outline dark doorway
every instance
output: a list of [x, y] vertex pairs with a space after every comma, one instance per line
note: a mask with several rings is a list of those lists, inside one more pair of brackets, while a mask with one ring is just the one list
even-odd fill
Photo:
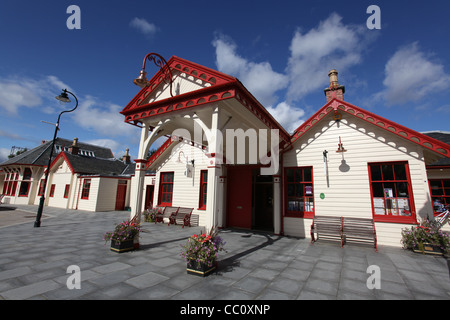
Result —
[[153, 206], [153, 205], [154, 185], [147, 185], [146, 188], [145, 202], [144, 209], [152, 208]]
[[273, 220], [273, 200], [274, 196], [273, 181], [273, 176], [263, 176], [259, 175], [259, 169], [253, 171], [253, 190], [252, 213], [252, 229], [268, 231], [273, 232], [274, 227]]

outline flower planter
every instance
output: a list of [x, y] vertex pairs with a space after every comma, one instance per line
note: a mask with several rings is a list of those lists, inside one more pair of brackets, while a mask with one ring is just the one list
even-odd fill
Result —
[[111, 243], [110, 250], [116, 252], [120, 253], [130, 251], [135, 249], [134, 242], [133, 238], [128, 240], [120, 241], [115, 240], [111, 240]]
[[194, 260], [188, 260], [187, 263], [187, 267], [186, 269], [188, 274], [196, 275], [199, 276], [204, 277], [212, 273], [216, 268], [216, 262], [214, 262], [212, 266], [208, 266], [208, 263], [207, 263], [203, 261], [198, 262]]
[[413, 251], [417, 253], [429, 254], [436, 255], [443, 255], [444, 252], [443, 251], [438, 245], [433, 245], [429, 243], [419, 243], [418, 245], [414, 247]]

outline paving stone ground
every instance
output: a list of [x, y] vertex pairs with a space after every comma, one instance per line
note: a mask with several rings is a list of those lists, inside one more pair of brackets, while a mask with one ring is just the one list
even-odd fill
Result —
[[[340, 246], [334, 243], [318, 243], [311, 245], [309, 240], [281, 236], [265, 233], [225, 229], [219, 234], [225, 239], [227, 252], [221, 255], [218, 268], [215, 273], [205, 278], [198, 277], [186, 274], [185, 263], [180, 256], [181, 246], [194, 233], [200, 232], [200, 227], [184, 228], [144, 222], [140, 250], [119, 254], [111, 251], [102, 239], [104, 233], [113, 229], [115, 224], [128, 218], [129, 212], [88, 212], [45, 207], [41, 228], [33, 228], [36, 206], [2, 206], [0, 212], [0, 299], [15, 300], [34, 299], [55, 300], [78, 299], [217, 300], [288, 300], [325, 299], [402, 300], [431, 299], [450, 300], [450, 262], [444, 257], [417, 254], [397, 248], [381, 246], [378, 253], [372, 248], [352, 245]], [[72, 273], [67, 273], [67, 268], [72, 265], [79, 266], [81, 273], [81, 289], [69, 289], [66, 284]], [[381, 289], [368, 289], [367, 279], [372, 275], [366, 271], [372, 265], [379, 266]]]

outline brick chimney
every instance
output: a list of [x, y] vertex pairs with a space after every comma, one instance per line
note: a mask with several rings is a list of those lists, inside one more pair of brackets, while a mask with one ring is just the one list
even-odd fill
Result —
[[131, 162], [129, 153], [129, 149], [127, 147], [125, 155], [123, 157], [122, 161], [127, 164], [130, 164]]
[[78, 138], [74, 138], [73, 142], [71, 146], [68, 151], [70, 151], [68, 152], [74, 155], [78, 155], [79, 149], [78, 142]]
[[330, 71], [328, 75], [330, 79], [330, 83], [329, 87], [324, 90], [327, 99], [327, 103], [331, 100], [335, 98], [339, 99], [340, 100], [344, 100], [343, 96], [345, 92], [345, 86], [339, 85], [337, 75], [338, 75], [338, 71], [334, 69]]

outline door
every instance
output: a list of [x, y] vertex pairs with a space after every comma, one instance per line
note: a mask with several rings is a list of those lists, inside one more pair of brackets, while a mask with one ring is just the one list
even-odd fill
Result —
[[146, 188], [145, 204], [144, 209], [147, 209], [153, 207], [153, 201], [154, 189], [154, 185], [147, 185]]
[[119, 181], [117, 188], [116, 200], [116, 204], [115, 209], [117, 211], [123, 210], [125, 209], [126, 193], [127, 186], [126, 182], [121, 182]]
[[243, 166], [241, 167], [228, 167], [227, 172], [227, 226], [232, 227], [243, 228], [250, 229], [252, 224], [252, 167]]
[[254, 186], [254, 222], [253, 229], [269, 231], [273, 231], [273, 183], [256, 183]]

